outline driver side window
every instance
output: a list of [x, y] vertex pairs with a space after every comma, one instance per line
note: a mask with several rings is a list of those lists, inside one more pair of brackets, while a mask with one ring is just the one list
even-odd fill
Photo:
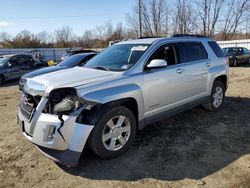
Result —
[[162, 46], [155, 51], [157, 52], [154, 52], [154, 53], [150, 58], [149, 62], [155, 59], [163, 59], [167, 61], [168, 65], [169, 66], [178, 64], [177, 63], [176, 55], [175, 53], [175, 49], [173, 45], [165, 45], [163, 46]]

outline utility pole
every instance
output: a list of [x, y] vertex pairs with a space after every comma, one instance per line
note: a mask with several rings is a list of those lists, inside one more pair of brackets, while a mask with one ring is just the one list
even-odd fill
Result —
[[141, 39], [142, 35], [142, 25], [141, 12], [141, 0], [138, 0], [138, 4], [139, 8], [138, 6], [139, 20], [139, 36]]

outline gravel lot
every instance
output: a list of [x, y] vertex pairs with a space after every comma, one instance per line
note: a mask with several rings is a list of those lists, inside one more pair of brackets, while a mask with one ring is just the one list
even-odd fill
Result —
[[208, 113], [199, 107], [167, 119], [147, 127], [138, 135], [131, 149], [124, 155], [115, 159], [109, 160], [102, 160], [98, 158], [88, 149], [85, 151], [77, 168], [70, 168], [59, 165], [48, 159], [44, 156], [27, 140], [23, 137], [16, 122], [16, 107], [18, 103], [19, 92], [16, 81], [0, 88], [0, 187], [109, 187], [175, 187], [250, 187], [250, 71], [250, 67], [243, 66], [230, 69], [230, 83], [225, 103], [221, 111], [214, 113]]

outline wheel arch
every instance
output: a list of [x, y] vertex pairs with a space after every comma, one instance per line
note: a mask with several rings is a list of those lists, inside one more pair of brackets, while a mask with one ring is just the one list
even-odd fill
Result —
[[103, 105], [116, 106], [118, 105], [123, 106], [130, 110], [133, 114], [136, 120], [137, 126], [138, 128], [139, 118], [139, 113], [138, 104], [136, 100], [137, 99], [135, 99], [131, 97], [127, 98], [121, 99], [114, 101], [112, 101], [108, 103], [107, 103]]
[[219, 75], [221, 76], [217, 76], [214, 81], [219, 81], [223, 83], [225, 90], [227, 89], [228, 80], [227, 75]]

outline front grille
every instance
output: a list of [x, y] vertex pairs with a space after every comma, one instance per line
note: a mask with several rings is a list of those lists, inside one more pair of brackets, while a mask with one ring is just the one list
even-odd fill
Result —
[[28, 94], [24, 93], [21, 94], [20, 107], [20, 111], [23, 116], [30, 122], [32, 118], [34, 113], [37, 106], [40, 101], [41, 100], [39, 100], [32, 96]]

